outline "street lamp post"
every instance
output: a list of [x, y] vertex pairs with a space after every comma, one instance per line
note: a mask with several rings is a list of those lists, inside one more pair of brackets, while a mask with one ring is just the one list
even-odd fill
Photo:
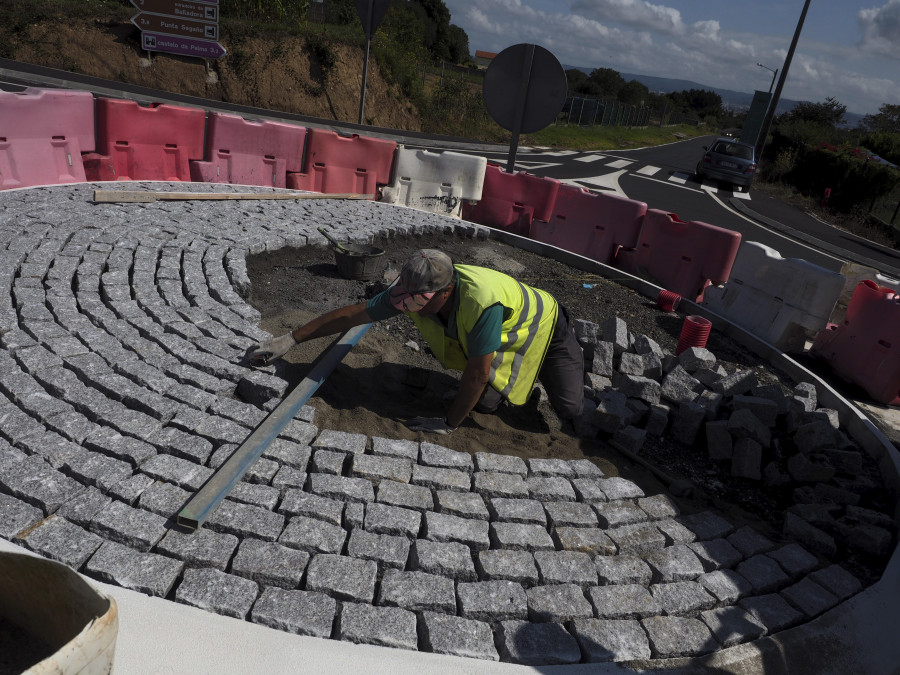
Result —
[[757, 66], [773, 72], [773, 75], [769, 90], [770, 95], [772, 93], [772, 89], [775, 83], [776, 78], [778, 73], [778, 69], [772, 69], [762, 64], [757, 62]]

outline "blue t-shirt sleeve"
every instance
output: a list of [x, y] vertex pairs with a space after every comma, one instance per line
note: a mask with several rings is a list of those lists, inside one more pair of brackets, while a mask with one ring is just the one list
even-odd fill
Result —
[[396, 309], [390, 301], [390, 287], [368, 300], [366, 304], [366, 311], [372, 321], [381, 321], [395, 316], [402, 313], [400, 310]]
[[501, 334], [504, 315], [504, 309], [502, 305], [496, 304], [485, 309], [471, 330], [468, 335], [468, 353], [470, 357], [482, 356], [499, 350], [501, 343]]

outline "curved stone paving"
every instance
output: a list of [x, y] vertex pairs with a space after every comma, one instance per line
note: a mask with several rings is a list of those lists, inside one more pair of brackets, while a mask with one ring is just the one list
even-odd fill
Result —
[[[256, 326], [260, 315], [240, 297], [250, 289], [244, 263], [246, 254], [323, 241], [314, 228], [324, 222], [349, 238], [367, 242], [372, 232], [403, 234], [458, 227], [477, 237], [478, 227], [432, 214], [367, 202], [200, 202], [93, 205], [91, 184], [0, 192], [0, 535], [101, 580], [291, 632], [342, 640], [530, 664], [646, 659], [708, 653], [807, 621], [859, 591], [860, 583], [842, 567], [825, 563], [797, 544], [776, 544], [749, 527], [738, 528], [712, 512], [682, 516], [666, 495], [647, 495], [626, 479], [604, 477], [592, 462], [459, 453], [440, 446], [316, 429], [313, 409], [305, 408], [200, 531], [188, 534], [173, 527], [171, 517], [277, 403], [287, 384], [273, 374], [235, 365], [247, 347], [268, 336]], [[148, 189], [232, 190], [232, 186], [147, 184]]]

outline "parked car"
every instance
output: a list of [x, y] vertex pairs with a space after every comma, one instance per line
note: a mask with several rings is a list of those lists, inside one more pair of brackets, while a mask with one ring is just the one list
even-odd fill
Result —
[[757, 165], [754, 146], [729, 138], [721, 137], [716, 139], [712, 146], [704, 146], [705, 154], [696, 167], [697, 176], [731, 183], [740, 191], [748, 190], [754, 178]]

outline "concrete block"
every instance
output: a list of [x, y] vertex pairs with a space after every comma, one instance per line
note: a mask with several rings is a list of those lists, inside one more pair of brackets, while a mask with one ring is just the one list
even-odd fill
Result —
[[25, 531], [17, 538], [17, 542], [46, 558], [60, 562], [77, 570], [85, 563], [104, 542], [102, 538], [60, 517], [52, 516], [32, 529]]
[[549, 523], [552, 528], [569, 527], [595, 527], [599, 524], [596, 513], [590, 504], [574, 502], [546, 502], [544, 508], [549, 519]]
[[828, 590], [838, 597], [841, 601], [845, 600], [862, 590], [862, 585], [857, 578], [840, 566], [836, 564], [831, 565], [810, 574], [809, 578]]
[[755, 371], [750, 370], [738, 371], [719, 380], [712, 387], [714, 391], [725, 396], [733, 396], [745, 394], [758, 384]]
[[623, 447], [627, 450], [632, 452], [637, 453], [643, 448], [647, 432], [645, 430], [637, 428], [633, 426], [628, 426], [618, 430], [614, 434], [613, 441]]
[[473, 474], [473, 490], [487, 499], [504, 498], [527, 498], [530, 494], [524, 478], [518, 474], [487, 472], [480, 471]]
[[425, 538], [436, 542], [456, 542], [467, 545], [474, 551], [487, 550], [490, 546], [491, 541], [488, 535], [488, 523], [480, 520], [474, 520], [440, 513], [428, 512], [425, 516]]
[[380, 584], [377, 603], [382, 606], [395, 606], [414, 611], [439, 611], [445, 613], [456, 613], [456, 602], [454, 584], [452, 579], [419, 571], [404, 571], [390, 569], [385, 572]]
[[530, 620], [536, 622], [565, 622], [580, 618], [593, 618], [593, 608], [590, 602], [585, 597], [584, 590], [581, 586], [569, 583], [539, 586], [532, 587], [526, 590], [528, 614]]
[[437, 490], [455, 490], [461, 492], [468, 492], [472, 487], [472, 477], [469, 472], [456, 469], [414, 465], [411, 484], [428, 487]]
[[[0, 537], [9, 540], [13, 540], [17, 534], [31, 527], [42, 520], [44, 516], [41, 510], [9, 495], [0, 494]], [[94, 490], [75, 497], [60, 508], [59, 515], [67, 520], [80, 526], [85, 526], [95, 512], [104, 506], [110, 500], [96, 490]], [[85, 494], [90, 498], [86, 513], [79, 501], [83, 502]], [[85, 513], [86, 521], [78, 518], [76, 513]]]
[[660, 550], [649, 553], [645, 560], [653, 572], [653, 582], [662, 583], [677, 581], [688, 581], [696, 579], [704, 573], [704, 569], [700, 559], [684, 544], [665, 547]]
[[377, 565], [374, 561], [331, 554], [316, 554], [308, 564], [305, 585], [305, 590], [325, 593], [336, 599], [354, 602], [373, 602], [377, 570]]
[[166, 533], [166, 518], [140, 509], [136, 509], [117, 501], [113, 501], [96, 514], [90, 523], [90, 529], [97, 534], [109, 539], [143, 552], [149, 552]]
[[[0, 494], [0, 535], [10, 540], [19, 532], [43, 519], [43, 513], [35, 507], [26, 504], [15, 498]], [[95, 488], [91, 488], [77, 495], [62, 505], [55, 514], [81, 527], [88, 527], [90, 522], [96, 514], [111, 502], [111, 498]]]
[[813, 618], [837, 605], [841, 601], [837, 596], [808, 577], [782, 590], [780, 595], [809, 618]]
[[679, 405], [683, 403], [694, 401], [700, 393], [704, 390], [704, 386], [679, 365], [678, 365], [663, 378], [661, 390], [661, 398], [672, 403]]
[[560, 477], [527, 477], [526, 482], [531, 499], [535, 499], [543, 502], [550, 501], [575, 501], [576, 497], [570, 481], [566, 478]]
[[544, 526], [504, 522], [492, 522], [490, 526], [490, 541], [491, 547], [534, 552], [543, 550], [548, 551], [556, 550], [552, 540]]
[[310, 445], [314, 451], [318, 449], [330, 450], [350, 454], [364, 454], [367, 445], [368, 437], [364, 434], [347, 432], [332, 430], [322, 430]]
[[277, 509], [278, 513], [291, 517], [296, 516], [303, 516], [320, 520], [339, 526], [342, 522], [344, 502], [314, 494], [298, 489], [287, 489], [281, 502]]
[[419, 443], [414, 441], [389, 439], [378, 437], [372, 437], [372, 443], [373, 455], [393, 457], [404, 459], [414, 462], [418, 461], [419, 451]]
[[330, 449], [318, 448], [313, 451], [312, 456], [310, 472], [316, 472], [341, 476], [344, 471], [344, 466], [348, 458], [348, 453], [331, 450]]
[[189, 567], [208, 567], [225, 571], [233, 555], [239, 544], [239, 540], [235, 535], [219, 533], [205, 528], [201, 528], [191, 532], [185, 532], [174, 529], [168, 531], [161, 541], [157, 544], [156, 551], [185, 562]]
[[615, 619], [638, 619], [659, 614], [661, 610], [659, 604], [653, 597], [645, 586], [638, 584], [623, 584], [621, 585], [607, 585], [588, 589], [588, 596], [593, 604], [597, 617], [608, 620]]
[[744, 526], [727, 537], [727, 540], [741, 552], [746, 557], [753, 556], [770, 551], [775, 547], [774, 543], [769, 539], [750, 526]]
[[603, 392], [598, 396], [597, 405], [591, 417], [592, 424], [602, 432], [609, 434], [626, 425], [631, 413], [627, 406], [627, 396], [617, 391], [612, 390]]
[[434, 653], [496, 661], [500, 660], [495, 646], [493, 632], [489, 623], [427, 611], [421, 613], [421, 638], [424, 649]]
[[431, 490], [426, 487], [409, 485], [383, 479], [379, 484], [377, 492], [377, 502], [389, 505], [421, 511], [431, 510], [435, 507]]
[[572, 622], [571, 630], [582, 651], [584, 661], [591, 663], [616, 662], [649, 659], [651, 655], [648, 638], [638, 621], [629, 620], [579, 619]]
[[489, 513], [483, 498], [478, 493], [463, 493], [452, 491], [437, 491], [435, 495], [436, 499], [436, 510], [441, 513], [479, 520], [489, 520]]
[[579, 502], [589, 503], [588, 504], [607, 501], [607, 497], [600, 486], [599, 478], [576, 478], [571, 480], [571, 483]]
[[514, 619], [523, 619], [527, 617], [528, 611], [526, 592], [519, 583], [507, 580], [494, 580], [469, 583], [457, 583], [457, 592], [459, 615], [464, 618], [492, 622]]
[[801, 546], [795, 543], [790, 543], [767, 553], [768, 556], [776, 561], [789, 576], [796, 578], [805, 575], [817, 568], [820, 565], [818, 559], [807, 551]]
[[652, 584], [649, 588], [651, 594], [659, 604], [661, 613], [669, 615], [680, 615], [701, 610], [711, 609], [716, 603], [716, 599], [704, 590], [700, 584], [694, 581], [680, 581], [668, 583]]
[[624, 500], [614, 502], [593, 504], [593, 507], [597, 514], [600, 527], [606, 529], [619, 527], [619, 526], [645, 522], [649, 520], [647, 513], [633, 502]]
[[716, 358], [714, 354], [705, 348], [697, 347], [689, 347], [678, 356], [679, 364], [689, 373], [693, 373], [702, 368], [713, 370], [716, 364]]
[[418, 650], [417, 621], [415, 613], [404, 609], [393, 607], [376, 607], [369, 605], [350, 602], [341, 603], [336, 633], [336, 637], [342, 641], [411, 650]]
[[600, 325], [600, 334], [603, 340], [613, 344], [615, 354], [618, 356], [629, 350], [630, 346], [629, 334], [626, 322], [617, 316], [613, 316], [604, 320]]
[[418, 538], [413, 544], [409, 559], [411, 569], [433, 575], [438, 575], [459, 581], [468, 582], [478, 581], [478, 577], [473, 563], [472, 552], [468, 546], [457, 542], [437, 542]]
[[514, 663], [533, 666], [571, 664], [581, 661], [581, 652], [575, 639], [559, 623], [532, 623], [524, 621], [509, 620], [501, 622], [497, 631], [497, 642], [500, 653], [501, 660]]
[[215, 613], [240, 619], [246, 618], [259, 594], [259, 586], [253, 581], [208, 568], [196, 569], [185, 569], [183, 578], [175, 593], [175, 601]]
[[653, 520], [660, 520], [677, 516], [680, 514], [680, 510], [676, 503], [667, 495], [659, 494], [649, 497], [639, 498], [637, 501], [638, 506]]
[[267, 541], [275, 541], [282, 532], [286, 520], [284, 516], [259, 507], [246, 504], [242, 504], [226, 499], [221, 502], [219, 506], [209, 517], [205, 526], [215, 531], [228, 533], [241, 537], [251, 536]]
[[662, 435], [668, 426], [670, 409], [669, 406], [659, 403], [650, 406], [645, 426], [645, 430], [649, 435], [657, 437]]
[[771, 430], [765, 425], [748, 409], [742, 409], [740, 410], [735, 410], [728, 419], [727, 430], [736, 438], [749, 438], [757, 442], [765, 449], [770, 447], [771, 441]]
[[349, 501], [363, 503], [368, 503], [374, 501], [374, 490], [371, 482], [365, 479], [313, 473], [309, 477], [309, 490], [316, 494], [341, 501]]
[[597, 568], [600, 585], [622, 585], [637, 584], [645, 587], [649, 586], [652, 579], [652, 571], [642, 558], [632, 555], [613, 555], [597, 555], [594, 561]]
[[496, 472], [516, 474], [526, 477], [528, 471], [528, 467], [523, 459], [515, 456], [484, 452], [477, 452], [474, 457], [476, 470], [480, 472]]
[[420, 443], [420, 453], [419, 462], [423, 465], [450, 469], [454, 469], [470, 473], [474, 470], [473, 458], [468, 452], [458, 452], [442, 446], [427, 442]]
[[348, 534], [342, 527], [316, 519], [303, 516], [296, 516], [291, 519], [278, 538], [278, 542], [286, 546], [310, 553], [324, 553], [339, 554], [342, 550]]
[[[611, 377], [613, 373], [614, 347], [612, 343], [604, 341], [599, 341], [593, 345], [592, 356], [590, 361], [591, 365], [591, 372], [599, 376], [606, 377]], [[585, 349], [585, 360], [588, 361], [588, 351]]]
[[790, 456], [787, 463], [788, 472], [795, 481], [803, 483], [817, 483], [829, 481], [835, 474], [835, 470], [823, 455], [816, 453], [801, 453]]
[[709, 458], [714, 461], [726, 461], [732, 459], [733, 451], [733, 440], [727, 428], [728, 420], [721, 420], [712, 422], [706, 422], [705, 426], [708, 454]]
[[251, 620], [255, 623], [291, 633], [321, 638], [331, 638], [334, 619], [337, 609], [337, 602], [326, 594], [271, 587], [266, 587], [254, 605], [251, 614]]
[[527, 551], [502, 550], [479, 551], [476, 557], [476, 566], [480, 580], [486, 581], [508, 580], [527, 587], [537, 584], [539, 577], [533, 554]]
[[617, 527], [608, 530], [607, 534], [617, 546], [620, 554], [646, 554], [652, 551], [662, 549], [666, 544], [666, 538], [653, 523], [637, 523]]
[[833, 557], [837, 551], [837, 546], [833, 537], [818, 527], [813, 525], [794, 513], [788, 511], [785, 515], [783, 530], [785, 535], [796, 540], [811, 551], [827, 558]]
[[262, 586], [275, 586], [289, 590], [297, 588], [310, 557], [309, 553], [289, 548], [273, 542], [265, 542], [252, 538], [246, 538], [241, 543], [231, 565], [232, 574], [253, 580]]
[[735, 395], [732, 400], [732, 405], [735, 410], [746, 409], [750, 410], [761, 422], [770, 428], [776, 427], [778, 412], [779, 412], [777, 403], [771, 400], [759, 397], [744, 395]]
[[419, 535], [422, 524], [422, 514], [415, 510], [378, 503], [373, 503], [366, 506], [364, 526], [367, 531], [378, 534], [385, 534], [413, 539]]
[[569, 551], [537, 551], [533, 554], [540, 574], [541, 584], [574, 584], [584, 587], [597, 585], [597, 571], [588, 553]]

